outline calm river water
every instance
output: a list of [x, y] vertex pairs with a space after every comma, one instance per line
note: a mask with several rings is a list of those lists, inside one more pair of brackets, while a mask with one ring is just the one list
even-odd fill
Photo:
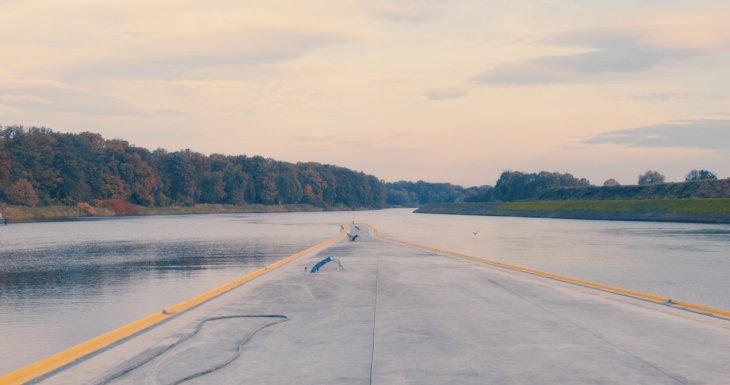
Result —
[[408, 208], [365, 212], [250, 214], [139, 217], [70, 222], [14, 224], [0, 228], [0, 375], [216, 286], [335, 235], [341, 223], [369, 222], [386, 235], [500, 261], [726, 309], [730, 307], [730, 225], [565, 220], [412, 214]]

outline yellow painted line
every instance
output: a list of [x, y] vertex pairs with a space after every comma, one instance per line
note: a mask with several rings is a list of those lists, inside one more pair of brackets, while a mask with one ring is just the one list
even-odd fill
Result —
[[371, 225], [367, 225], [372, 231], [375, 237], [383, 240], [436, 253], [468, 260], [526, 273], [573, 284], [644, 300], [684, 310], [687, 310], [720, 318], [730, 319], [730, 311], [710, 307], [696, 304], [661, 296], [654, 295], [632, 290], [624, 289], [608, 285], [581, 280], [574, 278], [509, 264], [472, 256], [452, 251], [441, 249], [406, 241], [404, 241], [380, 235], [378, 230]]
[[158, 313], [152, 314], [75, 346], [0, 377], [0, 385], [15, 385], [23, 384], [60, 368], [131, 336], [185, 311], [202, 304], [266, 273], [284, 265], [311, 252], [328, 246], [344, 237], [348, 230], [347, 226], [342, 226], [339, 234], [329, 239], [280, 260], [219, 287], [171, 306]]

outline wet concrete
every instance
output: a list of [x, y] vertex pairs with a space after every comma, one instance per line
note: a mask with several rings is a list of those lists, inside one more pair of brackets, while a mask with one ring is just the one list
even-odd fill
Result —
[[[220, 297], [47, 378], [42, 384], [358, 384], [638, 384], [730, 384], [730, 322], [626, 297], [404, 247], [370, 237], [364, 229], [355, 243], [346, 239], [317, 254], [297, 260]], [[324, 257], [338, 258], [345, 270], [330, 262], [314, 275], [306, 271]]]

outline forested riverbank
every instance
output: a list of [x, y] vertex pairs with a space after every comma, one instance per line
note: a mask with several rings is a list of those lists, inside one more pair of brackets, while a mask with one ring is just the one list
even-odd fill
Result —
[[[652, 213], [642, 209], [632, 214], [625, 210], [607, 209], [612, 203], [598, 211], [578, 202], [552, 211], [544, 208], [556, 206], [543, 201], [632, 201], [685, 199], [730, 198], [730, 179], [717, 179], [714, 174], [705, 170], [692, 170], [684, 182], [664, 183], [664, 176], [653, 170], [639, 176], [639, 184], [621, 186], [612, 178], [599, 187], [569, 173], [551, 172], [529, 173], [505, 170], [493, 186], [487, 185], [465, 187], [448, 183], [414, 182], [406, 181], [386, 182], [372, 175], [338, 166], [309, 162], [288, 163], [258, 156], [213, 154], [206, 155], [186, 149], [172, 152], [162, 149], [151, 151], [118, 139], [106, 139], [95, 133], [58, 133], [46, 128], [0, 127], [0, 213], [12, 222], [100, 216], [205, 213], [315, 211], [378, 209], [388, 207], [423, 207], [420, 212], [479, 213], [483, 215], [513, 215], [610, 219], [655, 218], [661, 220], [717, 221], [703, 214]], [[529, 208], [518, 211], [507, 209], [504, 203], [538, 201]], [[653, 203], [642, 203], [631, 207], [652, 207]]]
[[434, 202], [454, 202], [478, 194], [480, 190], [445, 183], [413, 182], [403, 181], [387, 183], [374, 176], [342, 167], [311, 162], [289, 163], [257, 156], [206, 155], [189, 150], [171, 152], [161, 149], [151, 151], [118, 139], [106, 139], [95, 133], [58, 133], [47, 128], [12, 126], [0, 127], [0, 213], [11, 222], [23, 222], [99, 216], [213, 213], [369, 210], [387, 207], [413, 207]]
[[148, 208], [181, 206], [186, 207], [202, 204], [243, 206], [258, 205], [276, 206], [287, 205], [304, 205], [316, 207], [323, 210], [341, 207], [358, 208], [380, 208], [385, 207], [385, 184], [374, 176], [341, 167], [316, 163], [289, 163], [257, 156], [231, 156], [216, 154], [208, 156], [189, 150], [171, 152], [161, 149], [150, 151], [117, 139], [108, 140], [97, 134], [85, 132], [80, 134], [58, 133], [45, 128], [10, 126], [0, 130], [0, 202], [20, 206], [76, 206], [82, 203], [99, 209], [99, 201], [117, 200]]

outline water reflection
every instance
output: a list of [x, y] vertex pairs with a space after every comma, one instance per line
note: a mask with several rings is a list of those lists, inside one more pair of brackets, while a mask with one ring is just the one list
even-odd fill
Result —
[[339, 228], [335, 224], [322, 223], [305, 226], [294, 223], [279, 223], [256, 216], [220, 215], [134, 218], [99, 221], [22, 224], [4, 227], [0, 233], [0, 351], [0, 373], [4, 373], [63, 349], [212, 288], [334, 235]]
[[[209, 242], [186, 242], [145, 243], [119, 242], [86, 243], [78, 245], [63, 245], [56, 248], [45, 247], [37, 249], [13, 250], [3, 252], [3, 263], [0, 267], [0, 297], [9, 301], [13, 298], [21, 298], [25, 301], [37, 297], [48, 298], [97, 290], [99, 286], [124, 285], [136, 275], [148, 273], [160, 279], [166, 278], [172, 272], [189, 278], [195, 270], [224, 269], [230, 266], [260, 265], [266, 256], [275, 257], [281, 254], [264, 246], [242, 242], [231, 242], [223, 245]], [[284, 245], [284, 249], [291, 249], [295, 245]]]

